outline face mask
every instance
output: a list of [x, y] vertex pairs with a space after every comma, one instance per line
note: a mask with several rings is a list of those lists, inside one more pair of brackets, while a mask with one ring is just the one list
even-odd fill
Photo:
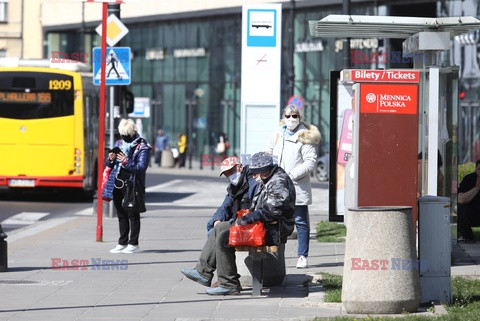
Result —
[[237, 171], [238, 172], [236, 172], [228, 177], [229, 181], [235, 186], [237, 186], [239, 182], [241, 175], [241, 173]]
[[134, 139], [135, 138], [128, 135], [121, 135], [122, 140], [123, 140], [128, 143], [132, 142]]
[[258, 184], [263, 184], [263, 181], [261, 177], [259, 176], [258, 176], [254, 179], [256, 180]]
[[291, 117], [285, 120], [287, 128], [287, 129], [292, 131], [293, 130], [299, 125], [299, 118], [295, 118]]

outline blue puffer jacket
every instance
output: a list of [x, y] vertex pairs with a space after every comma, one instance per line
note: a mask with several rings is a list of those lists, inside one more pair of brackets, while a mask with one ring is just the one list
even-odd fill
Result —
[[230, 184], [227, 189], [227, 194], [221, 206], [218, 207], [212, 218], [207, 223], [207, 236], [213, 231], [214, 223], [216, 221], [227, 221], [231, 219], [236, 219], [236, 214], [239, 209], [249, 209], [254, 196], [255, 196], [257, 190], [258, 184], [255, 179], [251, 178], [249, 172], [249, 167], [245, 166], [242, 172], [241, 177], [237, 186]]
[[[130, 150], [128, 154], [128, 163], [123, 164], [123, 168], [132, 173], [136, 173], [136, 181], [139, 186], [145, 188], [145, 181], [146, 171], [148, 167], [150, 156], [150, 151], [152, 148], [144, 138], [138, 136], [133, 142]], [[120, 163], [116, 160], [111, 162], [107, 155], [105, 162], [105, 166], [111, 167], [112, 169], [102, 195], [103, 198], [108, 199], [112, 199], [116, 172], [120, 169]], [[118, 140], [115, 145], [121, 148], [123, 144], [123, 140]]]

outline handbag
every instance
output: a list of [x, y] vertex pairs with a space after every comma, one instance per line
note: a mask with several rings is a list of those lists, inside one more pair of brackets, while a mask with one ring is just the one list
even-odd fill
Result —
[[145, 201], [145, 197], [143, 188], [139, 187], [137, 183], [136, 184], [135, 173], [131, 177], [125, 180], [126, 189], [124, 197], [122, 201], [122, 208], [127, 211], [139, 213], [146, 212]]
[[109, 177], [112, 171], [112, 167], [106, 166], [103, 172], [102, 179], [101, 188], [102, 196], [102, 200], [110, 202], [113, 198], [113, 190], [111, 187], [106, 189], [106, 187], [108, 183]]
[[[265, 236], [266, 230], [263, 222], [259, 221], [255, 221], [254, 223], [245, 225], [235, 225], [230, 227], [229, 240], [229, 246], [250, 246], [255, 247], [265, 245]], [[239, 218], [245, 214], [246, 214], [244, 210], [242, 210], [237, 212], [237, 218]], [[243, 213], [240, 212], [244, 211]]]

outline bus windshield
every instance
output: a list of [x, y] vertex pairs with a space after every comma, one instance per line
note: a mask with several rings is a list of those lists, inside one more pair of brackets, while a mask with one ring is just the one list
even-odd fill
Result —
[[66, 75], [51, 73], [23, 72], [2, 72], [0, 75], [0, 117], [14, 119], [36, 119], [57, 117], [73, 115], [74, 111], [74, 102], [73, 77]]

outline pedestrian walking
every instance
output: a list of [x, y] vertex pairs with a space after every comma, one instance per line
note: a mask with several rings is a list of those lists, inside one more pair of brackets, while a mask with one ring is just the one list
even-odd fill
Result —
[[185, 167], [186, 162], [187, 142], [187, 138], [185, 134], [179, 133], [177, 135], [178, 140], [177, 144], [179, 153], [178, 159], [179, 157], [178, 164], [179, 168]]
[[157, 130], [157, 135], [155, 139], [155, 161], [154, 161], [160, 168], [162, 159], [162, 154], [164, 150], [168, 150], [169, 148], [168, 138], [162, 129], [161, 128]]

